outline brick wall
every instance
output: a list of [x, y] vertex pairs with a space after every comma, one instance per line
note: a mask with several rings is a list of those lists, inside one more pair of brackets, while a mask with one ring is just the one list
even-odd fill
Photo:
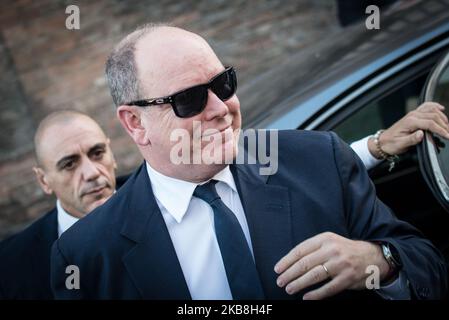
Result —
[[[126, 34], [145, 22], [155, 22], [166, 21], [201, 34], [209, 41], [223, 62], [237, 66], [240, 84], [247, 81], [276, 64], [287, 56], [298, 51], [339, 28], [336, 21], [334, 0], [260, 1], [217, 0], [211, 1], [173, 1], [169, 0], [151, 1], [136, 0], [130, 1], [81, 1], [19, 0], [21, 1], [0, 1], [0, 182], [0, 239], [19, 230], [54, 206], [54, 199], [45, 196], [35, 181], [31, 168], [34, 164], [32, 138], [38, 122], [49, 112], [60, 109], [74, 109], [86, 112], [99, 122], [113, 142], [112, 147], [119, 164], [118, 174], [129, 172], [140, 163], [141, 158], [136, 149], [115, 118], [114, 109], [103, 74], [104, 62], [113, 45]], [[65, 9], [71, 3], [80, 7], [81, 30], [66, 30], [65, 25]], [[240, 96], [243, 114], [245, 97]]]

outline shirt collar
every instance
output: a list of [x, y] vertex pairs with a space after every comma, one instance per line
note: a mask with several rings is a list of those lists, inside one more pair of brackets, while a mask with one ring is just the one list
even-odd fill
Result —
[[56, 203], [57, 210], [58, 230], [58, 236], [59, 236], [68, 229], [75, 223], [80, 219], [71, 215], [67, 212], [65, 210], [58, 199]]
[[[202, 183], [194, 183], [166, 176], [152, 168], [148, 162], [146, 162], [147, 171], [155, 198], [173, 217], [178, 223], [180, 223], [187, 211], [195, 188]], [[215, 175], [212, 179], [223, 183], [236, 192], [237, 192], [236, 185], [229, 167], [227, 166]]]

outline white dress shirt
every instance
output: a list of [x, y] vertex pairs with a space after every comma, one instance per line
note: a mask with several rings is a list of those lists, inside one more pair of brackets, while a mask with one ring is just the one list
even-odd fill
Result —
[[[213, 210], [211, 206], [201, 199], [192, 196], [197, 184], [169, 177], [157, 172], [147, 162], [147, 170], [151, 183], [153, 192], [166, 224], [191, 295], [192, 299], [219, 299], [228, 300], [232, 297], [218, 243], [215, 235]], [[211, 178], [217, 180], [216, 189], [222, 200], [236, 216], [241, 226], [251, 251], [252, 247], [249, 231], [242, 205], [230, 168], [228, 166]]]
[[68, 229], [75, 223], [80, 219], [68, 214], [61, 205], [59, 199], [56, 202], [57, 211], [58, 231], [58, 237], [60, 237], [62, 233], [66, 231]]
[[[153, 192], [167, 227], [192, 299], [197, 300], [209, 299], [213, 300], [217, 299], [228, 300], [232, 297], [218, 243], [215, 234], [213, 214], [212, 207], [202, 200], [192, 196], [197, 184], [169, 177], [158, 172], [146, 163], [147, 172], [151, 182]], [[211, 178], [217, 180], [216, 189], [222, 200], [232, 211], [236, 216], [241, 226], [249, 246], [252, 252], [252, 246], [248, 226], [240, 198], [231, 172], [228, 166]], [[407, 281], [406, 277], [401, 273], [399, 278], [387, 287], [383, 287], [376, 291], [385, 299], [409, 299], [409, 290], [406, 285]]]
[[381, 163], [384, 160], [380, 160], [374, 157], [369, 150], [368, 145], [368, 141], [371, 136], [368, 136], [360, 140], [353, 142], [350, 146], [355, 152], [357, 154], [364, 164], [367, 170], [369, 170]]
[[[56, 204], [57, 211], [58, 231], [58, 237], [60, 237], [62, 233], [66, 231], [68, 229], [80, 219], [76, 217], [75, 217], [67, 212], [62, 206], [59, 200], [60, 199], [57, 199]], [[114, 193], [116, 192], [114, 189]]]

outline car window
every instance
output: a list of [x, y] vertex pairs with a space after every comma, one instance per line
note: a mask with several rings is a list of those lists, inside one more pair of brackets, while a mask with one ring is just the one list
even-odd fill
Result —
[[377, 130], [387, 128], [402, 117], [408, 112], [414, 109], [418, 106], [420, 94], [425, 82], [427, 75], [423, 75], [410, 81], [398, 89], [371, 102], [361, 108], [356, 112], [352, 114], [332, 129], [344, 140], [349, 144], [364, 137], [374, 134]]

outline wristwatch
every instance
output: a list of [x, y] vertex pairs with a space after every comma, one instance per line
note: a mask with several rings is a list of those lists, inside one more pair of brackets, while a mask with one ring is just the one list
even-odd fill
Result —
[[380, 243], [383, 255], [385, 259], [388, 263], [391, 268], [394, 272], [398, 272], [402, 267], [402, 263], [398, 252], [395, 247], [391, 245], [387, 242], [382, 242]]

